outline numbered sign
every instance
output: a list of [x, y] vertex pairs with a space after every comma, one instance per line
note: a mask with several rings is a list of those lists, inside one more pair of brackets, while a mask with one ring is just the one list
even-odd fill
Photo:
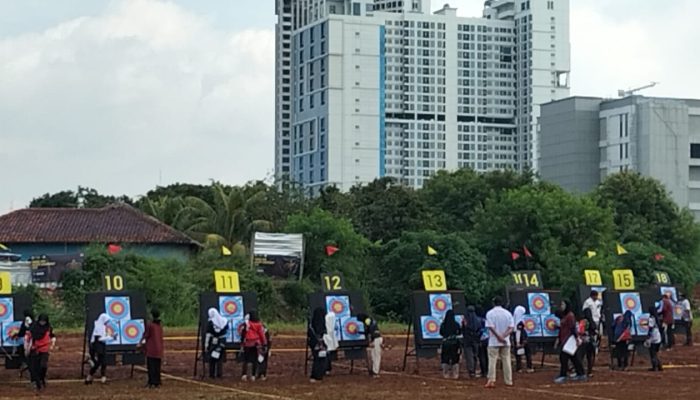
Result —
[[342, 274], [338, 273], [325, 273], [321, 275], [323, 291], [328, 292], [340, 291], [345, 289], [344, 279]]
[[619, 270], [612, 270], [613, 278], [613, 284], [615, 290], [635, 290], [635, 280], [633, 271], [629, 269], [621, 269]]
[[512, 273], [513, 285], [517, 287], [530, 288], [543, 288], [541, 276], [539, 271], [514, 271]]
[[422, 275], [425, 291], [446, 291], [447, 289], [445, 274], [443, 270], [422, 270]]
[[584, 273], [585, 280], [585, 284], [588, 286], [602, 286], [602, 280], [601, 275], [599, 270], [585, 270]]
[[654, 274], [654, 278], [657, 284], [662, 285], [668, 285], [672, 284], [670, 277], [667, 272], [659, 271], [655, 271]]
[[122, 276], [117, 274], [103, 274], [102, 284], [103, 290], [108, 292], [115, 291], [124, 291], [124, 280]]
[[234, 271], [224, 270], [215, 270], [214, 273], [215, 285], [215, 289], [217, 293], [240, 293], [240, 285], [238, 272]]
[[0, 294], [11, 294], [12, 289], [11, 284], [11, 277], [10, 272], [0, 272]]

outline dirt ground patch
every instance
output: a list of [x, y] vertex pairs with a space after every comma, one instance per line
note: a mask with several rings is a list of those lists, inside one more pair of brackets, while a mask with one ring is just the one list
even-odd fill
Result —
[[626, 372], [613, 372], [608, 369], [608, 354], [603, 352], [598, 359], [594, 375], [589, 382], [556, 385], [551, 382], [559, 370], [555, 356], [547, 356], [543, 367], [537, 366], [537, 373], [515, 376], [515, 387], [507, 388], [502, 385], [493, 390], [483, 389], [484, 380], [463, 378], [457, 381], [445, 380], [439, 376], [437, 360], [421, 360], [421, 373], [415, 374], [415, 365], [411, 360], [406, 372], [401, 371], [405, 340], [400, 336], [391, 336], [385, 339], [392, 348], [384, 352], [383, 373], [379, 379], [370, 379], [362, 362], [356, 362], [354, 373], [350, 374], [349, 362], [340, 360], [334, 364], [333, 374], [321, 383], [311, 384], [304, 373], [304, 350], [305, 338], [297, 333], [290, 332], [273, 336], [274, 346], [270, 366], [269, 378], [266, 382], [240, 383], [240, 366], [235, 363], [228, 363], [225, 368], [225, 377], [220, 380], [202, 380], [193, 376], [195, 340], [193, 332], [178, 332], [176, 337], [167, 338], [163, 388], [156, 390], [144, 389], [146, 377], [143, 369], [137, 368], [132, 379], [129, 367], [112, 367], [108, 370], [109, 382], [104, 385], [97, 383], [86, 387], [79, 378], [82, 348], [80, 335], [59, 336], [59, 349], [51, 355], [48, 388], [37, 396], [29, 387], [26, 377], [20, 380], [16, 370], [0, 370], [0, 380], [3, 384], [0, 397], [17, 399], [43, 397], [55, 399], [216, 399], [324, 400], [332, 398], [353, 400], [382, 399], [411, 400], [426, 398], [437, 400], [446, 399], [477, 399], [484, 400], [534, 398], [606, 400], [645, 398], [697, 399], [700, 395], [700, 347], [677, 347], [660, 355], [667, 369], [661, 373], [646, 372], [649, 365], [648, 359], [638, 357], [633, 368]]

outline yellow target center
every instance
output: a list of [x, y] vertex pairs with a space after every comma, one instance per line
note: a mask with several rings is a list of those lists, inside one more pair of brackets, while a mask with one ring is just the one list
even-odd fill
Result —
[[112, 308], [115, 313], [120, 314], [123, 312], [123, 307], [122, 305], [117, 303], [118, 304], [114, 304]]

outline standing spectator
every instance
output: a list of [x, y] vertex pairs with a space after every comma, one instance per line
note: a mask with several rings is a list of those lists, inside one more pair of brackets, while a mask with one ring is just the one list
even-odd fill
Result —
[[579, 321], [578, 328], [578, 334], [581, 344], [578, 349], [576, 356], [583, 362], [584, 357], [587, 361], [587, 375], [590, 379], [592, 375], [596, 356], [596, 346], [598, 333], [597, 326], [593, 319], [591, 310], [587, 307], [584, 311], [584, 317]]
[[488, 348], [490, 336], [490, 330], [486, 326], [485, 314], [483, 308], [477, 305], [476, 313], [481, 323], [481, 335], [479, 347], [478, 357], [480, 370], [480, 374], [477, 374], [476, 377], [487, 377], [489, 368]]
[[99, 315], [98, 319], [94, 321], [92, 334], [90, 339], [89, 350], [89, 358], [88, 362], [91, 367], [85, 380], [85, 384], [92, 384], [94, 376], [99, 368], [102, 383], [106, 383], [106, 371], [107, 367], [106, 362], [106, 342], [117, 338], [117, 332], [112, 332], [111, 336], [107, 334], [107, 326], [110, 322], [110, 318], [105, 312]]
[[267, 326], [263, 324], [263, 328], [265, 336], [266, 341], [266, 345], [262, 347], [261, 354], [263, 358], [258, 367], [258, 373], [260, 380], [265, 381], [267, 378], [267, 374], [269, 362], [269, 359], [271, 355], [271, 338], [269, 330]]
[[164, 356], [164, 350], [163, 329], [161, 325], [160, 314], [159, 310], [153, 308], [152, 313], [152, 320], [147, 324], [141, 344], [145, 346], [145, 352], [147, 360], [148, 379], [147, 388], [157, 388], [161, 386], [161, 370], [162, 360]]
[[326, 333], [325, 314], [324, 310], [318, 306], [313, 312], [311, 320], [308, 327], [307, 336], [307, 343], [312, 353], [313, 361], [310, 380], [311, 383], [315, 383], [322, 380], [327, 371], [327, 352], [326, 345], [323, 338]]
[[476, 315], [475, 308], [474, 306], [468, 306], [466, 309], [466, 314], [464, 319], [462, 328], [464, 347], [464, 357], [466, 361], [466, 367], [470, 378], [476, 378], [476, 368], [483, 325], [482, 319]]
[[648, 329], [649, 330], [647, 342], [649, 349], [651, 365], [650, 371], [662, 371], [662, 365], [658, 357], [659, 352], [662, 340], [659, 328], [659, 317], [656, 309], [653, 305], [649, 307], [650, 315]]
[[330, 375], [332, 371], [332, 361], [337, 359], [337, 350], [339, 346], [339, 342], [336, 333], [336, 329], [337, 319], [335, 313], [329, 311], [325, 316], [325, 320], [326, 332], [323, 336], [323, 340], [326, 347], [327, 355], [326, 359], [327, 367], [326, 375]]
[[204, 348], [207, 355], [209, 366], [209, 378], [221, 378], [223, 374], [223, 364], [225, 357], [225, 339], [229, 329], [227, 320], [222, 316], [217, 309], [212, 307], [208, 311], [208, 320], [205, 338], [205, 344]]
[[383, 339], [379, 330], [377, 321], [370, 317], [366, 314], [362, 313], [357, 315], [357, 319], [364, 325], [364, 332], [369, 342], [371, 366], [369, 373], [371, 376], [375, 378], [379, 377], [381, 364]]
[[601, 319], [602, 301], [600, 298], [600, 294], [595, 290], [591, 290], [590, 295], [584, 302], [582, 308], [582, 312], [588, 309], [591, 313], [591, 318], [596, 330], [600, 330]]
[[443, 377], [448, 378], [458, 379], [459, 375], [460, 347], [460, 342], [461, 332], [460, 325], [456, 322], [454, 311], [450, 309], [446, 313], [443, 321], [440, 327], [440, 334], [443, 339], [441, 349], [441, 361]]
[[579, 381], [583, 381], [587, 380], [580, 358], [576, 357], [576, 348], [572, 350], [567, 348], [567, 344], [571, 340], [578, 341], [576, 327], [576, 320], [570, 304], [567, 300], [561, 301], [560, 321], [558, 341], [560, 360], [560, 371], [559, 376], [555, 379], [555, 383], [565, 383], [567, 379], [569, 360], [573, 363], [575, 369], [576, 375], [572, 380]]
[[613, 323], [612, 329], [613, 333], [613, 341], [614, 345], [613, 354], [617, 360], [617, 369], [623, 371], [627, 369], [628, 365], [629, 348], [628, 348], [631, 338], [631, 334], [630, 330], [632, 325], [632, 321], [633, 315], [631, 311], [627, 310], [624, 314], [617, 317]]
[[683, 293], [679, 293], [679, 303], [681, 307], [682, 311], [682, 321], [685, 326], [686, 330], [686, 346], [692, 346], [693, 344], [692, 326], [693, 322], [693, 318], [691, 306], [689, 299]]
[[510, 335], [513, 331], [514, 327], [514, 320], [512, 314], [502, 307], [504, 301], [500, 296], [496, 296], [493, 300], [494, 307], [486, 314], [486, 326], [489, 330], [488, 355], [489, 362], [488, 373], [488, 379], [485, 388], [494, 388], [496, 381], [496, 372], [497, 362], [500, 360], [502, 364], [505, 386], [513, 386], [512, 376], [510, 350]]
[[255, 381], [258, 376], [258, 367], [261, 361], [264, 361], [264, 357], [261, 352], [262, 348], [267, 345], [267, 343], [264, 329], [256, 310], [251, 310], [248, 315], [248, 318], [245, 324], [245, 328], [242, 334], [243, 358], [241, 378], [242, 381]]
[[29, 354], [28, 358], [31, 381], [37, 391], [39, 391], [46, 387], [46, 379], [48, 367], [49, 351], [54, 348], [56, 340], [47, 315], [42, 313], [38, 318], [37, 322], [32, 324], [30, 329], [25, 334], [25, 354]]
[[673, 332], [674, 322], [673, 310], [674, 306], [669, 293], [667, 293], [662, 297], [659, 311], [662, 319], [661, 332], [662, 339], [664, 347], [669, 350], [673, 347], [675, 340]]
[[517, 306], [514, 311], [515, 332], [513, 333], [515, 346], [516, 372], [520, 373], [523, 372], [522, 365], [522, 358], [525, 357], [526, 365], [526, 372], [530, 373], [534, 372], [532, 360], [531, 350], [528, 343], [528, 336], [524, 326], [523, 317], [526, 311], [523, 306]]

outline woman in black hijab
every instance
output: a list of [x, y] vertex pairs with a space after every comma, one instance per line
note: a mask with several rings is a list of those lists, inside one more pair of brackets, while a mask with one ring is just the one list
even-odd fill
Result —
[[31, 339], [27, 342], [25, 337], [25, 346], [29, 348], [29, 365], [31, 380], [36, 390], [42, 390], [46, 385], [46, 378], [48, 367], [49, 351], [55, 344], [55, 337], [47, 315], [42, 313], [38, 318], [37, 322], [32, 324], [29, 330]]
[[314, 309], [311, 320], [308, 327], [307, 336], [307, 343], [312, 353], [313, 361], [310, 381], [314, 383], [323, 379], [327, 369], [327, 355], [326, 346], [323, 340], [324, 333], [326, 335], [325, 316], [325, 312], [321, 307]]
[[443, 378], [449, 378], [458, 379], [459, 375], [459, 365], [461, 349], [461, 338], [462, 334], [460, 325], [456, 321], [455, 315], [453, 310], [447, 310], [444, 320], [440, 328], [440, 334], [443, 339], [441, 350], [441, 359]]

